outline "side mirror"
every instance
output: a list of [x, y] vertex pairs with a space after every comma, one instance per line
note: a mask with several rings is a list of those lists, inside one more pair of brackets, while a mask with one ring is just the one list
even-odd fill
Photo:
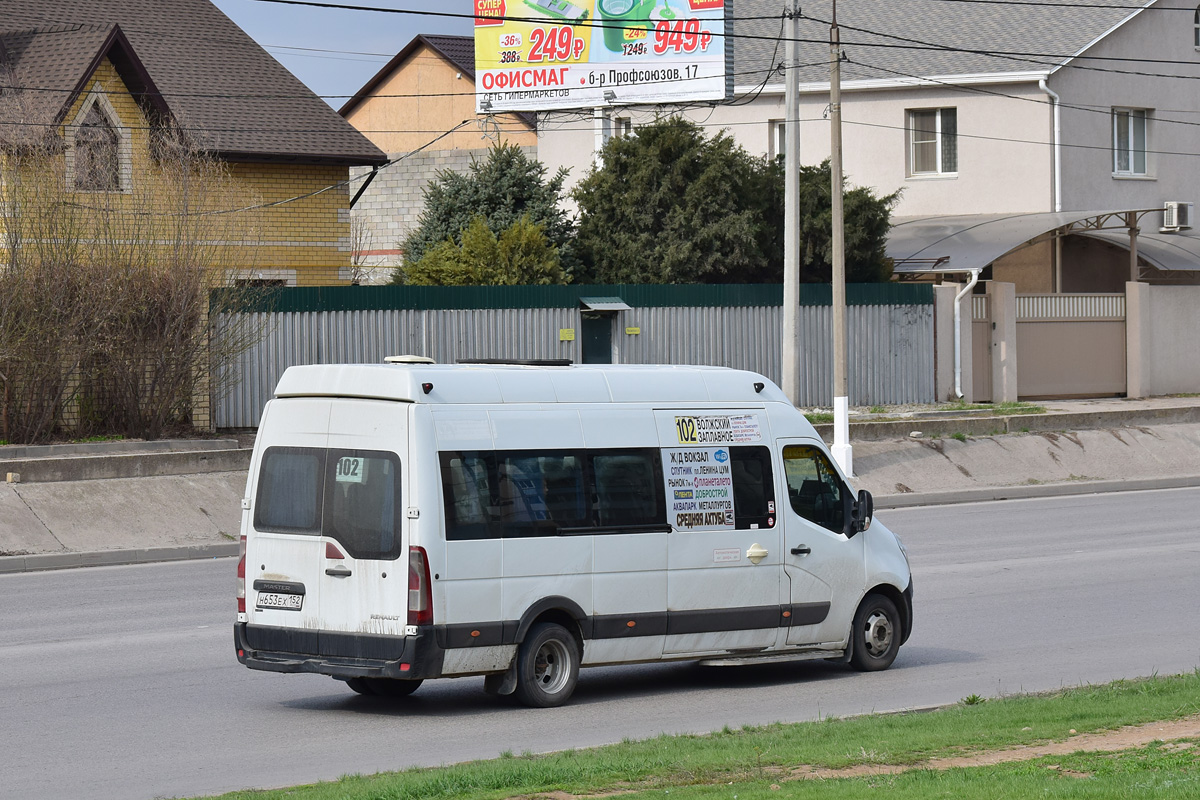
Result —
[[868, 530], [872, 523], [873, 517], [873, 499], [871, 494], [865, 489], [859, 492], [857, 500], [853, 505], [851, 512], [850, 527], [850, 534], [853, 535]]

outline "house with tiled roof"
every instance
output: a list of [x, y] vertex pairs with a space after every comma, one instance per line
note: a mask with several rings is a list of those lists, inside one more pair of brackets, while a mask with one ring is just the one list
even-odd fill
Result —
[[351, 276], [349, 169], [386, 163], [386, 156], [277, 62], [208, 0], [63, 0], [50, 4], [37, 0], [4, 0], [0, 21], [0, 90], [3, 94], [0, 147], [17, 147], [51, 139], [61, 148], [68, 190], [129, 195], [151, 173], [155, 133], [167, 131], [225, 165], [238, 196], [228, 212], [244, 207], [257, 216], [252, 252], [240, 279], [292, 285], [344, 284]]
[[520, 145], [529, 156], [536, 156], [538, 137], [534, 114], [477, 115], [474, 107], [475, 54], [473, 37], [419, 34], [410, 41], [342, 106], [339, 113], [355, 128], [397, 163], [372, 175], [371, 169], [357, 168], [352, 172], [370, 183], [354, 205], [359, 260], [372, 267], [382, 281], [402, 259], [401, 243], [415, 224], [423, 208], [423, 191], [440, 170], [465, 171], [473, 158], [479, 157], [495, 143]]
[[[1195, 0], [1046, 0], [1036, 3], [947, 0], [860, 0], [838, 3], [837, 14], [844, 57], [841, 67], [843, 160], [847, 182], [886, 194], [900, 190], [890, 254], [903, 267], [983, 268], [983, 278], [1015, 283], [1020, 292], [1120, 292], [1131, 277], [1129, 219], [1138, 227], [1136, 279], [1158, 284], [1200, 280], [1200, 239], [1163, 216], [1167, 204], [1200, 202], [1200, 156], [1195, 145], [1200, 119], [1200, 14]], [[797, 76], [800, 93], [800, 153], [803, 164], [818, 164], [830, 155], [829, 0], [802, 3], [797, 66], [785, 70], [785, 37], [789, 32], [780, 0], [740, 0], [730, 8], [736, 102], [708, 106], [692, 103], [678, 109], [712, 133], [724, 129], [751, 153], [775, 156], [783, 151], [785, 73]], [[574, 111], [539, 112], [539, 157], [551, 171], [567, 165], [571, 184], [583, 178], [592, 161], [598, 124]], [[619, 86], [605, 114], [626, 129], [673, 108], [622, 105]]]

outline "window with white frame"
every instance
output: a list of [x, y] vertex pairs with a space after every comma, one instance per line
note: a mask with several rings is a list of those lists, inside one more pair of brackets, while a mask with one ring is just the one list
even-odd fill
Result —
[[786, 120], [769, 120], [769, 157], [774, 158], [782, 156], [786, 157]]
[[1118, 175], [1147, 175], [1147, 127], [1148, 111], [1144, 109], [1132, 109], [1114, 108], [1112, 112], [1113, 138], [1113, 174]]
[[1194, 46], [1198, 49], [1200, 49], [1200, 6], [1198, 6], [1194, 18]]
[[629, 136], [632, 132], [632, 122], [630, 117], [618, 117], [613, 119], [613, 135], [619, 137]]
[[120, 192], [129, 190], [131, 181], [131, 143], [129, 129], [121, 126], [117, 114], [102, 90], [96, 88], [86, 97], [73, 121], [67, 128], [67, 182], [74, 190], [96, 192]]
[[907, 130], [909, 141], [909, 172], [912, 176], [954, 174], [958, 173], [957, 140], [957, 108], [932, 109], [908, 110]]

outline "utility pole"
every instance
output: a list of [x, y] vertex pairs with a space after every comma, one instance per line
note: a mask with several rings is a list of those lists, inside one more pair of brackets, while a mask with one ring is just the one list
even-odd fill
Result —
[[830, 98], [831, 143], [832, 239], [832, 261], [833, 373], [834, 441], [831, 451], [834, 458], [847, 476], [853, 475], [853, 462], [852, 447], [849, 442], [848, 407], [846, 289], [845, 276], [843, 185], [841, 126], [840, 67], [841, 55], [839, 30], [836, 18], [836, 0], [833, 0], [830, 34], [830, 59], [831, 75]]
[[785, 150], [785, 193], [784, 270], [782, 318], [781, 366], [782, 390], [793, 405], [798, 404], [800, 396], [799, 354], [800, 350], [799, 331], [800, 243], [799, 220], [800, 209], [799, 186], [800, 133], [799, 128], [798, 49], [800, 10], [799, 0], [789, 0], [786, 14], [790, 19], [785, 51], [785, 115], [784, 128]]

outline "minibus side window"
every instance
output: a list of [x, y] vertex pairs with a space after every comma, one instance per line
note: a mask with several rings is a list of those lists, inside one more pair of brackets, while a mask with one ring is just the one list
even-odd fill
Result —
[[526, 452], [497, 453], [497, 477], [499, 518], [505, 538], [557, 535], [559, 527], [575, 527], [586, 524], [586, 511], [581, 461], [575, 453], [532, 453]]
[[818, 447], [806, 445], [789, 445], [784, 448], [783, 454], [790, 504], [798, 515], [827, 529], [839, 533], [844, 531], [844, 518], [845, 512], [842, 483], [827, 456]]
[[261, 469], [253, 524], [257, 530], [296, 533], [321, 534], [322, 495], [321, 486], [325, 464], [325, 450], [312, 448], [270, 447], [264, 452]]
[[441, 453], [441, 469], [445, 508], [446, 535], [448, 540], [461, 540], [495, 538], [499, 537], [499, 528], [493, 526], [496, 510], [492, 502], [489, 473], [493, 470], [483, 455], [472, 453]]
[[735, 517], [735, 528], [741, 529], [773, 527], [775, 523], [774, 488], [769, 448], [762, 446], [736, 446], [730, 447]]
[[400, 556], [401, 508], [400, 462], [395, 454], [376, 451], [350, 450], [331, 450], [329, 455], [325, 507], [326, 511], [325, 534], [340, 542], [352, 557], [359, 558], [392, 560]]
[[657, 450], [642, 450], [589, 452], [591, 471], [594, 478], [596, 505], [594, 523], [602, 527], [666, 525], [666, 515], [662, 474]]

